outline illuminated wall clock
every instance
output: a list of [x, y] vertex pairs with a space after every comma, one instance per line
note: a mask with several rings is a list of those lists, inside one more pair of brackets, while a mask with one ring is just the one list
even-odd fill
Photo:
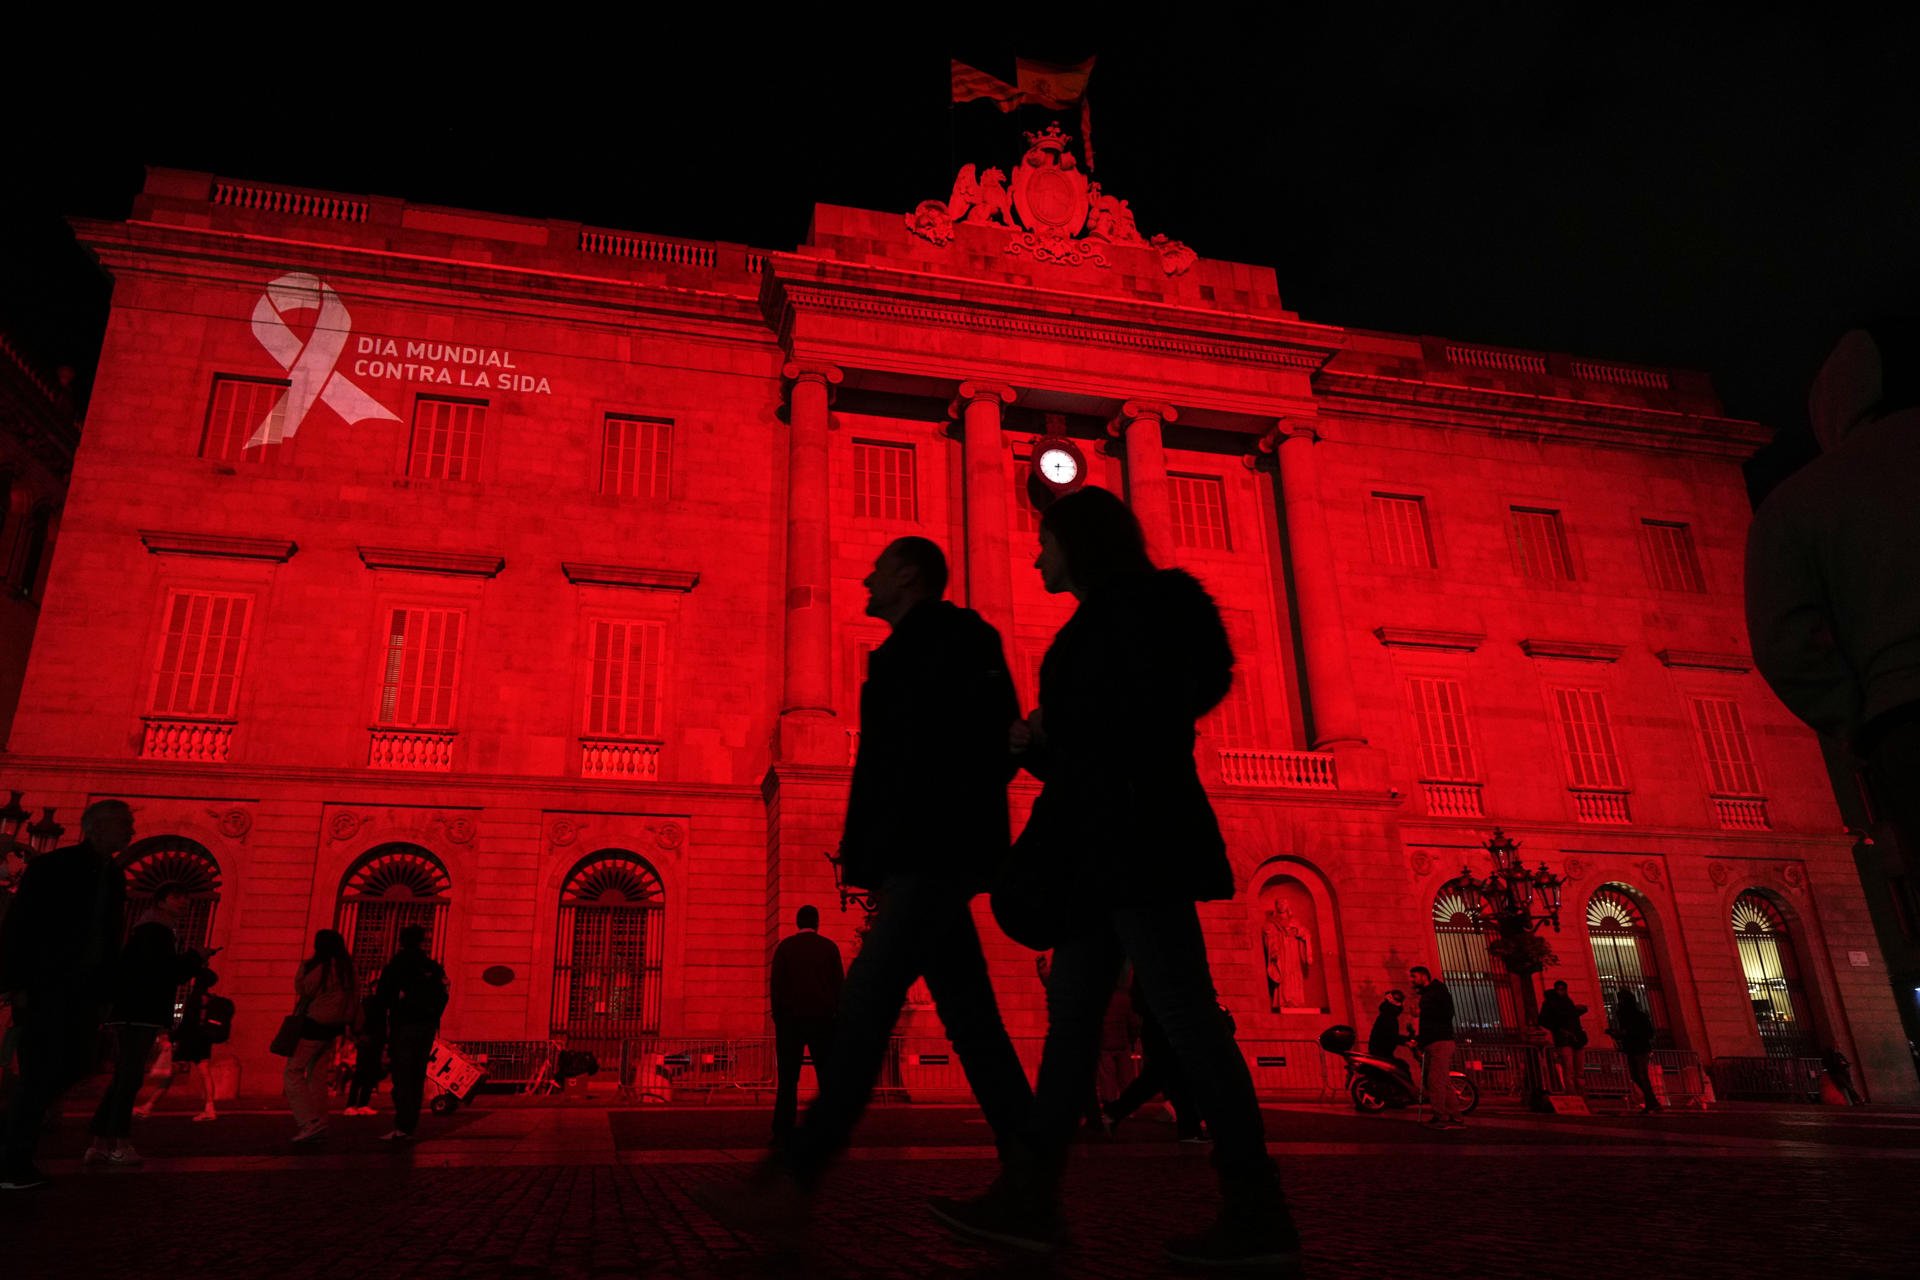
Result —
[[1053, 498], [1076, 491], [1085, 484], [1087, 468], [1084, 455], [1073, 442], [1062, 436], [1044, 436], [1034, 447], [1031, 465], [1032, 474]]

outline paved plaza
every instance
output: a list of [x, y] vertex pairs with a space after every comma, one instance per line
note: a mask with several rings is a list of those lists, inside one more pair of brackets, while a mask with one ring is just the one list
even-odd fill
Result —
[[[376, 1140], [388, 1118], [335, 1118], [326, 1141], [310, 1149], [289, 1146], [287, 1116], [262, 1104], [195, 1125], [184, 1111], [142, 1122], [134, 1137], [147, 1159], [140, 1168], [82, 1170], [83, 1112], [76, 1107], [47, 1143], [51, 1188], [0, 1197], [0, 1271], [12, 1280], [60, 1276], [332, 1277], [919, 1276], [1034, 1274], [1119, 1278], [1166, 1274], [1157, 1245], [1211, 1213], [1211, 1184], [1204, 1148], [1175, 1143], [1170, 1125], [1142, 1120], [1077, 1150], [1070, 1215], [1074, 1245], [1040, 1267], [952, 1240], [926, 1214], [926, 1196], [976, 1191], [992, 1176], [992, 1152], [977, 1113], [967, 1108], [877, 1108], [819, 1206], [812, 1247], [802, 1256], [782, 1255], [722, 1227], [691, 1203], [689, 1189], [748, 1167], [766, 1130], [765, 1110], [530, 1106], [481, 1098], [481, 1106], [427, 1121], [420, 1144], [392, 1151]], [[1913, 1192], [1920, 1183], [1920, 1110], [1737, 1107], [1648, 1118], [1481, 1114], [1464, 1133], [1430, 1133], [1408, 1112], [1367, 1118], [1332, 1106], [1270, 1108], [1270, 1132], [1300, 1214], [1311, 1276], [1737, 1278], [1913, 1275]]]

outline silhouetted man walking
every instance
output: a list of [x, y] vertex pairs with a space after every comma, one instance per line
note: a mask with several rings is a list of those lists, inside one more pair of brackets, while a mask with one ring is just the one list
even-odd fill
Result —
[[390, 1090], [395, 1112], [394, 1130], [383, 1136], [382, 1141], [403, 1142], [411, 1140], [418, 1124], [430, 1054], [449, 995], [446, 971], [425, 952], [426, 930], [416, 925], [401, 929], [398, 940], [401, 948], [383, 969], [376, 989], [374, 1017], [384, 1016], [392, 1079]]
[[840, 951], [836, 944], [818, 933], [819, 913], [815, 905], [801, 905], [796, 914], [796, 933], [781, 942], [773, 956], [770, 974], [770, 1005], [775, 1028], [777, 1079], [773, 1134], [776, 1145], [785, 1145], [795, 1125], [799, 1075], [805, 1053], [812, 1056], [817, 1083], [825, 1079], [844, 975]]
[[779, 1237], [804, 1227], [807, 1198], [861, 1116], [884, 1062], [894, 1025], [913, 981], [922, 977], [1004, 1157], [1029, 1118], [1032, 1090], [1001, 1020], [970, 906], [1009, 847], [1007, 732], [1019, 711], [998, 632], [975, 613], [943, 601], [949, 571], [942, 550], [925, 538], [905, 536], [884, 549], [865, 580], [868, 615], [886, 620], [893, 632], [871, 655], [861, 698], [861, 732], [839, 858], [845, 883], [875, 892], [879, 903], [844, 983], [830, 1070], [786, 1149], [746, 1186], [698, 1191], [695, 1198], [732, 1225]]
[[1436, 1129], [1453, 1129], [1465, 1127], [1450, 1077], [1455, 1051], [1455, 1007], [1450, 991], [1442, 980], [1436, 980], [1426, 966], [1414, 966], [1409, 972], [1419, 1003], [1416, 1040], [1424, 1061], [1424, 1088], [1433, 1114], [1429, 1122]]
[[20, 1073], [7, 1119], [4, 1152], [0, 1159], [0, 1190], [18, 1190], [44, 1185], [48, 1180], [33, 1163], [45, 1111], [92, 1068], [98, 1032], [111, 997], [125, 897], [125, 876], [114, 860], [133, 841], [133, 810], [122, 801], [106, 800], [92, 804], [82, 813], [82, 842], [35, 859], [26, 869], [0, 935], [0, 986], [10, 991], [19, 1034]]

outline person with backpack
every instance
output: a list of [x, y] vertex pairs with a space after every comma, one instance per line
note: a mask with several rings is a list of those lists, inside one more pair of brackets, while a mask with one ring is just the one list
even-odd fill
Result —
[[[209, 1122], [217, 1118], [215, 1081], [211, 1068], [213, 1047], [230, 1039], [235, 1007], [232, 999], [211, 992], [219, 977], [212, 969], [203, 969], [194, 976], [192, 986], [184, 1004], [181, 1020], [171, 1035], [172, 1064], [189, 1066], [202, 1091], [203, 1107], [193, 1118], [195, 1122]], [[173, 1072], [155, 1077], [155, 1091], [133, 1111], [136, 1116], [149, 1116], [169, 1090], [173, 1081]]]
[[325, 929], [316, 932], [313, 953], [297, 971], [294, 984], [297, 1000], [298, 1034], [285, 1071], [284, 1086], [296, 1126], [293, 1142], [306, 1144], [320, 1139], [327, 1125], [327, 1090], [325, 1070], [333, 1045], [353, 1022], [359, 1010], [359, 983], [344, 937], [335, 930]]
[[376, 1016], [384, 1012], [389, 1061], [392, 1075], [391, 1093], [395, 1110], [395, 1128], [381, 1139], [393, 1143], [411, 1141], [417, 1128], [424, 1095], [428, 1062], [443, 1013], [450, 998], [446, 970], [426, 953], [427, 932], [415, 924], [399, 931], [399, 949], [382, 971], [375, 992]]

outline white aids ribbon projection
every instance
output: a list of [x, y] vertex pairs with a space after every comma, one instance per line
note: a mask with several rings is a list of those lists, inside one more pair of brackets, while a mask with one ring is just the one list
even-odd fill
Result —
[[[273, 280], [255, 306], [251, 323], [254, 336], [286, 372], [290, 383], [278, 412], [270, 412], [245, 444], [248, 449], [294, 437], [316, 399], [323, 401], [350, 425], [363, 421], [400, 421], [398, 417], [335, 371], [350, 336], [351, 317], [335, 290], [311, 274], [290, 273]], [[312, 332], [304, 344], [288, 325], [285, 316], [318, 310]]]

